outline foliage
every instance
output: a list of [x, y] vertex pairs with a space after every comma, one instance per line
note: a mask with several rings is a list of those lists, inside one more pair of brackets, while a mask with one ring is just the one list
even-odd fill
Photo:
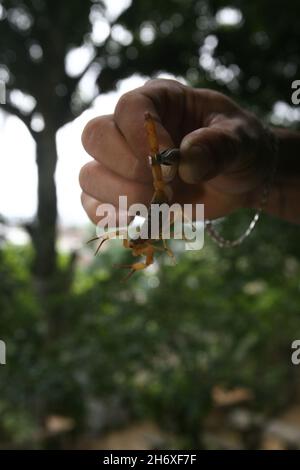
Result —
[[114, 70], [104, 69], [99, 77], [99, 84], [106, 89], [109, 84], [137, 71], [148, 76], [163, 71], [184, 77], [194, 86], [215, 88], [230, 95], [241, 103], [264, 115], [268, 115], [277, 100], [291, 103], [291, 82], [299, 77], [300, 61], [299, 56], [300, 31], [298, 25], [300, 10], [299, 3], [293, 0], [282, 7], [282, 1], [264, 0], [248, 2], [240, 0], [212, 0], [206, 1], [184, 0], [171, 0], [154, 5], [150, 0], [145, 0], [141, 2], [133, 1], [130, 7], [118, 18], [117, 23], [128, 29], [132, 33], [133, 39], [132, 44], [116, 47], [119, 64]]
[[[177, 252], [178, 263], [175, 267], [162, 257], [156, 271], [134, 276], [129, 284], [119, 283], [124, 273], [112, 267], [113, 261], [123, 256], [116, 245], [101, 255], [87, 271], [78, 271], [72, 291], [64, 297], [53, 299], [54, 305], [60, 304], [57, 328], [54, 335], [49, 335], [47, 319], [37, 304], [31, 289], [24, 254], [9, 247], [2, 254], [1, 274], [7, 281], [1, 284], [1, 335], [9, 340], [7, 365], [1, 374], [2, 438], [22, 440], [25, 426], [28, 435], [28, 421], [36, 434], [41, 424], [40, 419], [52, 413], [70, 416], [76, 420], [75, 434], [88, 428], [87, 415], [88, 402], [93, 397], [109, 404], [114, 396], [132, 418], [153, 418], [164, 428], [176, 433], [184, 446], [198, 446], [205, 417], [212, 409], [212, 391], [214, 386], [221, 385], [230, 389], [239, 386], [251, 389], [255, 396], [252, 408], [270, 415], [287, 403], [293, 393], [296, 376], [290, 361], [290, 346], [300, 328], [297, 302], [299, 290], [299, 254], [297, 230], [282, 223], [273, 223], [272, 230], [267, 220], [245, 248], [219, 253], [219, 249], [208, 243], [205, 249], [197, 253]], [[268, 244], [272, 233], [274, 245]]]

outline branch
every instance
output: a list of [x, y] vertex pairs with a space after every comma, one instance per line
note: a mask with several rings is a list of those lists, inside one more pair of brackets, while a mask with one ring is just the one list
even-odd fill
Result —
[[97, 59], [97, 54], [94, 54], [92, 58], [89, 62], [84, 69], [76, 78], [77, 83], [79, 83], [79, 82], [83, 77], [91, 66], [95, 61], [96, 57]]
[[100, 56], [105, 44], [106, 44], [107, 40], [101, 46], [97, 46], [93, 45], [94, 49], [94, 53], [92, 58], [91, 59], [80, 74], [75, 77], [71, 77], [67, 76], [68, 88], [68, 95], [71, 97], [79, 83], [91, 66], [95, 63], [96, 63]]
[[22, 121], [28, 128], [31, 133], [32, 133], [32, 130], [30, 126], [32, 115], [32, 113], [28, 114], [24, 114], [16, 107], [10, 103], [5, 103], [5, 104], [1, 106], [1, 109], [8, 113], [17, 117], [22, 120]]

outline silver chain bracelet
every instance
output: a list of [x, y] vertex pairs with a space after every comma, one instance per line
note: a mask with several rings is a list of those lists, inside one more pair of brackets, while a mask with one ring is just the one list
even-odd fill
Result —
[[222, 237], [218, 231], [214, 228], [214, 222], [209, 220], [205, 220], [205, 229], [209, 236], [222, 248], [230, 248], [238, 246], [251, 234], [255, 227], [259, 219], [262, 212], [266, 206], [270, 192], [274, 179], [277, 167], [278, 155], [278, 139], [270, 128], [265, 127], [265, 134], [267, 138], [267, 145], [270, 151], [273, 155], [273, 164], [271, 172], [264, 186], [259, 206], [250, 223], [244, 233], [237, 238], [233, 240], [229, 240]]

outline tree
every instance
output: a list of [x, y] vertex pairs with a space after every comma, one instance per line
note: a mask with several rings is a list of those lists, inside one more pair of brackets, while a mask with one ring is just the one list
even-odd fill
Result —
[[[17, 116], [25, 123], [36, 143], [36, 158], [38, 170], [38, 205], [36, 221], [29, 228], [35, 250], [34, 274], [40, 279], [47, 282], [56, 272], [56, 253], [55, 246], [57, 213], [56, 192], [54, 177], [57, 159], [55, 136], [58, 129], [77, 115], [85, 107], [89, 106], [90, 102], [86, 103], [75, 101], [79, 83], [91, 64], [87, 64], [84, 69], [74, 77], [67, 74], [65, 65], [66, 55], [71, 49], [81, 45], [85, 39], [88, 44], [92, 26], [89, 17], [92, 8], [100, 13], [105, 10], [102, 2], [82, 2], [78, 0], [65, 2], [30, 0], [5, 0], [0, 3], [2, 9], [0, 27], [2, 42], [0, 48], [0, 62], [2, 71], [5, 70], [8, 76], [7, 87], [7, 102], [4, 106], [4, 110]], [[29, 112], [25, 112], [20, 105], [15, 103], [16, 90], [21, 91], [23, 95], [31, 97], [34, 104]], [[44, 121], [44, 128], [36, 130], [33, 120], [37, 118]]]
[[[219, 89], [257, 110], [267, 114], [278, 97], [289, 102], [291, 92], [290, 83], [299, 75], [300, 57], [299, 51], [300, 35], [297, 20], [300, 15], [300, 4], [294, 1], [287, 3], [283, 9], [280, 1], [262, 0], [258, 2], [244, 2], [240, 0], [231, 0], [229, 9], [227, 0], [169, 0], [153, 4], [151, 0], [135, 1], [111, 24], [110, 35], [100, 43], [94, 41], [92, 31], [94, 19], [105, 15], [105, 7], [101, 0], [88, 1], [72, 0], [61, 2], [57, 0], [1, 0], [0, 32], [2, 39], [0, 50], [0, 66], [8, 75], [7, 87], [8, 101], [4, 109], [20, 118], [27, 126], [36, 142], [38, 174], [38, 208], [36, 222], [30, 227], [35, 253], [34, 273], [41, 279], [51, 278], [56, 270], [55, 238], [57, 213], [54, 175], [57, 159], [55, 137], [57, 130], [91, 104], [92, 98], [84, 103], [79, 92], [80, 80], [92, 69], [100, 92], [106, 92], [115, 87], [118, 81], [137, 72], [149, 76], [164, 71], [185, 77], [194, 86], [207, 86]], [[84, 44], [89, 47], [91, 57], [84, 68], [75, 76], [68, 75], [65, 65], [66, 57], [69, 51]], [[24, 113], [13, 100], [16, 89], [32, 97], [35, 104], [30, 112]], [[46, 126], [41, 132], [37, 132], [33, 123], [36, 116], [42, 117]]]

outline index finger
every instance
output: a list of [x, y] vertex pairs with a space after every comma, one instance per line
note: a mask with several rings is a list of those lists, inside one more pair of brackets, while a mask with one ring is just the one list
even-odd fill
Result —
[[159, 149], [161, 151], [174, 146], [174, 142], [169, 133], [164, 126], [161, 119], [161, 109], [157, 109], [160, 107], [148, 91], [146, 85], [125, 94], [119, 100], [114, 113], [114, 119], [117, 126], [125, 138], [132, 152], [138, 160], [146, 159], [150, 152], [150, 148], [145, 127], [145, 113], [149, 112], [155, 121], [157, 137], [158, 137]]

